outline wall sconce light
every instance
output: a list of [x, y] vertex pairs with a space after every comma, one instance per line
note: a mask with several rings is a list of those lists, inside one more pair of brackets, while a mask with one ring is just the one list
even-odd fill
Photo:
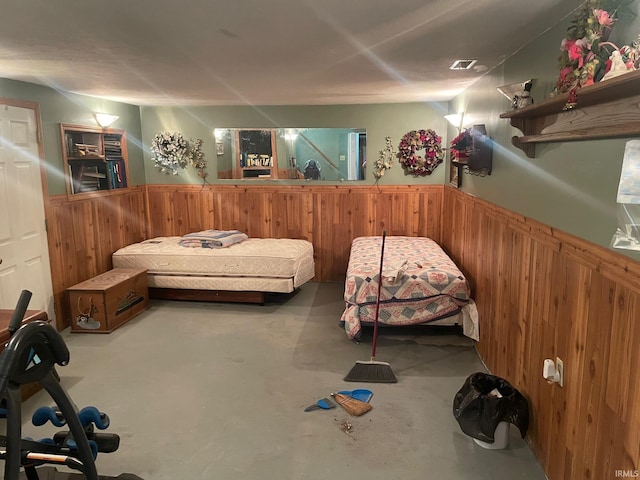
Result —
[[467, 115], [463, 112], [459, 113], [445, 115], [444, 117], [449, 123], [455, 127], [460, 131], [465, 127], [473, 125], [474, 120], [471, 116]]
[[111, 126], [119, 117], [119, 116], [103, 113], [94, 113], [97, 123], [103, 128], [105, 128]]
[[225, 137], [228, 137], [230, 133], [229, 129], [215, 128], [214, 131], [214, 136], [217, 142], [221, 141], [225, 139]]

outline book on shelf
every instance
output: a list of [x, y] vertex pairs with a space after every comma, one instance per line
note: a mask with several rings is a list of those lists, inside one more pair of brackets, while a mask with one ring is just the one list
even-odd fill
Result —
[[118, 159], [109, 161], [110, 183], [112, 189], [125, 188], [127, 187], [125, 168], [123, 159]]
[[74, 143], [72, 135], [66, 134], [65, 137], [67, 156], [73, 156], [74, 148]]
[[80, 188], [80, 193], [95, 191], [99, 191], [100, 190], [99, 185], [98, 183], [88, 183], [82, 182], [82, 184]]
[[118, 176], [119, 179], [121, 184], [121, 188], [126, 188], [127, 186], [127, 182], [125, 166], [124, 160], [120, 159], [116, 164]]
[[73, 174], [73, 169], [71, 165], [68, 166], [69, 172], [69, 182], [71, 194], [75, 194], [76, 190], [79, 185], [76, 181]]

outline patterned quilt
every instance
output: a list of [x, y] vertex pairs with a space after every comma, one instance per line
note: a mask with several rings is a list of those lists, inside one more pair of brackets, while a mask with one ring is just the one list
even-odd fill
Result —
[[[379, 325], [411, 325], [424, 323], [458, 313], [464, 307], [471, 304], [475, 310], [468, 283], [463, 274], [437, 243], [428, 238], [418, 237], [386, 236], [385, 242], [379, 315]], [[346, 307], [341, 320], [350, 339], [359, 338], [362, 323], [374, 323], [378, 289], [382, 236], [360, 237], [353, 240], [348, 267], [344, 296]]]

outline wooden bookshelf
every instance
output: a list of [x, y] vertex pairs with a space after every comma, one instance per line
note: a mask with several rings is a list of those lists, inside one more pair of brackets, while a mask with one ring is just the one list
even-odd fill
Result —
[[128, 188], [128, 164], [126, 134], [125, 130], [66, 124], [60, 124], [61, 132], [63, 161], [67, 179], [66, 186], [68, 196], [87, 196], [99, 194], [110, 191]]

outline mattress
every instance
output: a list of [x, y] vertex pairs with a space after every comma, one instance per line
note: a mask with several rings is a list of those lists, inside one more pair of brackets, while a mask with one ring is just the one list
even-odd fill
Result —
[[426, 237], [410, 237], [394, 236], [386, 237], [382, 273], [382, 283], [379, 285], [382, 237], [373, 237], [359, 237], [353, 240], [347, 272], [344, 297], [346, 305], [341, 321], [350, 339], [359, 338], [362, 324], [369, 324], [375, 321], [376, 303], [380, 286], [380, 305], [378, 315], [378, 324], [394, 326], [414, 325], [438, 321], [438, 324], [448, 323], [447, 318], [455, 317], [455, 323], [461, 318], [464, 334], [478, 341], [478, 316], [475, 304], [471, 298], [469, 284], [461, 271], [436, 242]]
[[114, 268], [147, 268], [150, 287], [231, 290], [240, 291], [244, 290], [288, 292], [312, 279], [314, 275], [313, 245], [305, 240], [294, 239], [252, 238], [225, 248], [189, 248], [178, 245], [181, 237], [158, 237], [124, 247], [116, 251], [112, 256]]

